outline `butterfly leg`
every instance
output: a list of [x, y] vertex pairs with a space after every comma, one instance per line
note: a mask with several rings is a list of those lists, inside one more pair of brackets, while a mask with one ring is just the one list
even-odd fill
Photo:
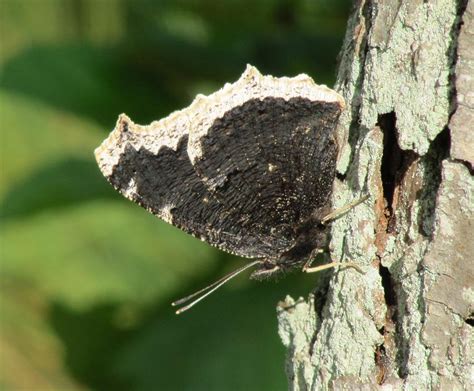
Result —
[[351, 202], [347, 204], [340, 208], [336, 209], [324, 217], [321, 221], [322, 224], [326, 224], [329, 222], [338, 218], [356, 206], [362, 203], [368, 199], [369, 195], [367, 194], [365, 195], [359, 199]]
[[[350, 262], [331, 262], [326, 264], [318, 266], [312, 267], [306, 266], [306, 264], [304, 265], [303, 270], [304, 272], [309, 273], [319, 272], [320, 271], [335, 267], [352, 267], [358, 270], [359, 272], [364, 273], [362, 269], [356, 263]], [[307, 264], [310, 263], [308, 260]]]
[[308, 260], [304, 265], [302, 271], [308, 273], [312, 273], [317, 272], [331, 268], [336, 267], [352, 267], [358, 270], [359, 272], [364, 273], [362, 269], [356, 263], [350, 262], [332, 262], [325, 264], [313, 267], [311, 265], [315, 258], [319, 253], [323, 253], [324, 251], [320, 249], [315, 249], [311, 254]]
[[[336, 267], [352, 267], [358, 270], [359, 272], [364, 273], [362, 269], [356, 263], [350, 262], [332, 262], [322, 265], [314, 267], [310, 267], [312, 263], [318, 254], [325, 251], [320, 249], [316, 249], [312, 251], [312, 252], [308, 260], [304, 265], [302, 271], [308, 273], [312, 273], [317, 272], [331, 268]], [[356, 206], [362, 203], [368, 199], [369, 195], [367, 194], [357, 200], [353, 201], [346, 205], [340, 208], [336, 209], [321, 219], [321, 224], [325, 225], [331, 221], [336, 219], [343, 215]]]

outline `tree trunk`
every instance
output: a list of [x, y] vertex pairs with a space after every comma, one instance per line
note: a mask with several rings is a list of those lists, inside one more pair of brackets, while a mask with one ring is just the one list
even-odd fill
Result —
[[295, 301], [289, 297], [278, 306], [279, 333], [287, 350], [287, 373], [291, 390], [358, 389], [377, 389], [382, 384], [389, 389], [423, 390], [428, 389], [455, 390], [473, 388], [474, 228], [474, 128], [474, 1], [437, 0], [431, 1], [411, 0], [359, 0], [350, 18], [341, 56], [336, 88], [346, 99], [347, 109], [341, 117], [338, 132], [341, 147], [338, 165], [338, 179], [334, 186], [334, 208], [340, 207], [368, 192], [371, 198], [332, 224], [331, 256], [333, 260], [352, 261], [364, 268], [364, 274], [350, 268], [334, 270], [328, 285], [307, 299]]

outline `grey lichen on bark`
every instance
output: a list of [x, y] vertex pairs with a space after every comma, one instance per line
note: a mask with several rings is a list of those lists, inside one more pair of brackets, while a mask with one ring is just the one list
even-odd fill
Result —
[[366, 1], [357, 2], [349, 21], [341, 55], [336, 89], [344, 96], [348, 107], [340, 119], [338, 131], [341, 148], [338, 163], [339, 178], [334, 185], [334, 207], [339, 207], [368, 191], [372, 198], [334, 222], [332, 227], [331, 256], [333, 260], [356, 262], [364, 268], [365, 274], [349, 268], [334, 271], [324, 297], [294, 300], [288, 297], [278, 305], [279, 332], [287, 351], [287, 371], [290, 390], [365, 389], [469, 389], [474, 381], [473, 341], [474, 283], [474, 188], [473, 171], [474, 149], [473, 135], [474, 103], [474, 2], [449, 0], [425, 1]]

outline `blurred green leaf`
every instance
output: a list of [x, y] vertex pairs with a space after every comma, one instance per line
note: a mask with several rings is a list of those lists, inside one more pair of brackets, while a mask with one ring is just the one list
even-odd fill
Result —
[[81, 307], [109, 301], [146, 303], [157, 302], [174, 294], [189, 281], [206, 272], [216, 264], [218, 251], [166, 224], [144, 211], [125, 202], [102, 202], [96, 201], [79, 206], [38, 214], [28, 219], [15, 220], [4, 223], [0, 233], [0, 240], [2, 248], [2, 275], [20, 277], [28, 280], [53, 299], [64, 302], [74, 307]]
[[7, 281], [3, 277], [0, 289], [0, 320], [1, 324], [0, 343], [0, 355], [2, 359], [0, 367], [0, 386], [2, 390], [79, 390], [83, 389], [65, 370], [62, 358], [64, 350], [61, 342], [54, 330], [48, 323], [48, 300], [30, 285], [20, 280]]
[[[119, 391], [134, 389], [133, 383], [121, 374], [114, 374], [111, 369], [112, 364], [121, 349], [134, 335], [142, 332], [140, 325], [140, 309], [133, 306], [125, 306], [118, 303], [103, 303], [81, 310], [73, 309], [58, 302], [53, 302], [49, 312], [49, 322], [55, 333], [62, 341], [64, 348], [64, 362], [71, 374], [82, 384], [87, 385], [90, 389]], [[124, 312], [128, 318], [133, 318], [133, 322], [124, 322]]]
[[[114, 370], [115, 376], [121, 376], [134, 385], [134, 390], [167, 389], [193, 391], [198, 390], [275, 391], [288, 389], [284, 371], [284, 348], [278, 340], [275, 305], [288, 291], [290, 280], [285, 284], [251, 282], [242, 287], [230, 284], [211, 298], [183, 315], [172, 317], [165, 313], [159, 313], [149, 319], [148, 324], [117, 353]], [[294, 284], [299, 279], [292, 279]]]
[[94, 161], [74, 158], [69, 158], [51, 164], [31, 173], [23, 182], [17, 183], [8, 191], [0, 205], [0, 218], [7, 218], [24, 217], [39, 211], [67, 206], [102, 198], [118, 199], [120, 195], [110, 186], [101, 174]]
[[241, 276], [193, 309], [179, 316], [173, 315], [168, 305], [155, 306], [139, 316], [139, 321], [130, 328], [119, 327], [117, 313], [122, 312], [121, 318], [133, 318], [134, 307], [123, 310], [118, 303], [106, 304], [83, 310], [70, 308], [63, 304], [54, 304], [50, 314], [51, 323], [63, 341], [66, 349], [66, 362], [80, 382], [99, 389], [133, 390], [244, 390], [249, 391], [286, 390], [284, 371], [284, 348], [278, 340], [274, 305], [288, 293], [297, 297], [308, 292], [315, 279], [297, 273], [276, 283], [272, 281], [262, 282], [248, 281], [246, 276]]
[[123, 0], [18, 0], [1, 0], [0, 5], [0, 32], [2, 39], [0, 63], [3, 62], [28, 47], [35, 45], [41, 45], [45, 43], [62, 43], [69, 41], [90, 40], [95, 43], [104, 44], [114, 42], [123, 36]]
[[0, 119], [1, 131], [0, 153], [1, 159], [0, 198], [15, 184], [23, 182], [44, 165], [50, 165], [53, 161], [74, 157], [92, 161], [94, 148], [99, 145], [103, 137], [103, 133], [95, 124], [71, 115], [65, 114], [42, 103], [14, 94], [3, 91], [0, 95]]
[[92, 119], [106, 128], [112, 128], [118, 115], [125, 111], [139, 122], [146, 116], [150, 121], [169, 112], [174, 108], [172, 95], [163, 87], [164, 78], [156, 77], [154, 83], [147, 82], [145, 75], [135, 72], [123, 58], [123, 53], [117, 50], [108, 48], [97, 48], [87, 44], [69, 44], [52, 46], [32, 47], [20, 53], [5, 63], [0, 78], [0, 85], [2, 89], [18, 93], [46, 102], [53, 107]]

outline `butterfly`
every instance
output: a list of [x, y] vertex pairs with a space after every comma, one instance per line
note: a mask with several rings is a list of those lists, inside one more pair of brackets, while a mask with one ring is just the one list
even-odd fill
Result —
[[[196, 297], [194, 301], [179, 309], [177, 314], [187, 310], [232, 278], [248, 268], [255, 267], [251, 277], [260, 279], [301, 266], [306, 271], [313, 271], [310, 265], [316, 254], [327, 247], [329, 222], [338, 215], [330, 211], [330, 201], [335, 177], [338, 148], [335, 132], [337, 121], [344, 107], [344, 100], [339, 94], [325, 86], [315, 84], [311, 78], [303, 74], [293, 78], [265, 76], [249, 64], [239, 80], [208, 96], [198, 95], [189, 107], [145, 126], [136, 125], [125, 114], [120, 115], [113, 131], [94, 152], [100, 169], [108, 181], [123, 195], [167, 222], [200, 239], [227, 252], [255, 260], [240, 268], [205, 288], [172, 304], [181, 305]], [[332, 267], [333, 263], [318, 268]]]

